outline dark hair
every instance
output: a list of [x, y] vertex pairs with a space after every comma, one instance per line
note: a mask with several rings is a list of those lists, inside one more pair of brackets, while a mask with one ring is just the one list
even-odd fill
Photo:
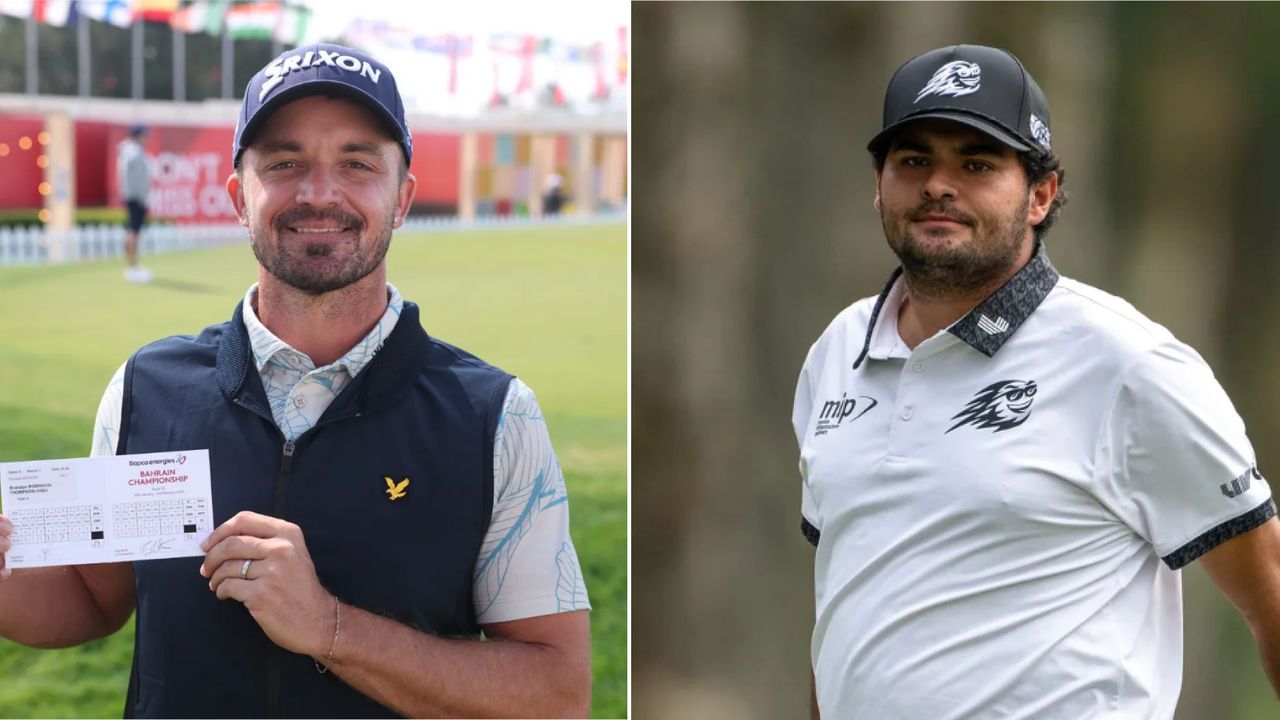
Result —
[[[1058, 218], [1062, 207], [1069, 201], [1065, 186], [1065, 170], [1061, 168], [1061, 160], [1053, 151], [1047, 153], [1019, 152], [1018, 158], [1024, 170], [1029, 188], [1046, 178], [1051, 173], [1056, 173], [1058, 177], [1058, 190], [1044, 219], [1033, 227], [1034, 236], [1037, 241], [1042, 241]], [[876, 172], [882, 172], [891, 143], [886, 143], [871, 152]]]

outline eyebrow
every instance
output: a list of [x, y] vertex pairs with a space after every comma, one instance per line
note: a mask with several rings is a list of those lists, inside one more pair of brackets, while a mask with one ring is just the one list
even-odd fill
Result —
[[301, 144], [295, 141], [285, 140], [266, 140], [258, 148], [260, 153], [267, 154], [278, 152], [300, 152], [302, 148]]
[[372, 143], [352, 142], [343, 145], [341, 149], [343, 153], [362, 153], [376, 155], [380, 154], [378, 146]]

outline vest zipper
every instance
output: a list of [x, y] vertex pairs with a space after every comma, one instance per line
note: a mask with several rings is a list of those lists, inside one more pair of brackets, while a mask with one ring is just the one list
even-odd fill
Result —
[[279, 476], [276, 483], [273, 507], [273, 516], [283, 519], [283, 515], [289, 481], [292, 475], [292, 465], [296, 446], [294, 441], [286, 440], [282, 449], [282, 458]]
[[[292, 474], [292, 468], [296, 444], [291, 440], [285, 440], [282, 449], [280, 472], [276, 483], [272, 515], [282, 519], [287, 494], [287, 490]], [[281, 670], [277, 651], [268, 656], [268, 718], [281, 718], [280, 703], [280, 694]]]
[[[307, 430], [295, 440], [286, 439], [282, 446], [280, 470], [276, 483], [273, 501], [272, 516], [285, 520], [284, 514], [288, 488], [292, 474], [297, 442], [324, 425], [347, 418], [335, 417], [326, 420]], [[281, 686], [281, 673], [280, 654], [284, 651], [278, 647], [275, 652], [270, 653], [267, 658], [268, 706], [267, 718], [281, 718], [280, 702]], [[235, 398], [234, 403], [270, 421], [283, 438], [283, 433], [275, 424], [274, 418]], [[359, 417], [364, 413], [356, 412], [351, 417]]]

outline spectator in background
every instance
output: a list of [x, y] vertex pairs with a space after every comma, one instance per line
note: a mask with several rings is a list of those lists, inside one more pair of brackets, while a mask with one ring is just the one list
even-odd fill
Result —
[[543, 206], [543, 214], [549, 216], [560, 214], [561, 210], [568, 199], [563, 190], [563, 178], [558, 174], [552, 173], [547, 178], [545, 191], [542, 198]]
[[149, 188], [149, 170], [141, 142], [148, 130], [143, 125], [133, 125], [128, 137], [119, 143], [117, 150], [117, 175], [121, 196], [127, 208], [126, 233], [126, 260], [125, 279], [131, 282], [146, 283], [151, 281], [153, 275], [138, 264], [138, 240], [146, 219]]

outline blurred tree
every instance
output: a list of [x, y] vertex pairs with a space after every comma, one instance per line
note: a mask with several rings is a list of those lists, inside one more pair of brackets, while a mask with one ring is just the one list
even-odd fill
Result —
[[90, 92], [92, 96], [107, 97], [128, 98], [132, 96], [131, 55], [132, 32], [127, 28], [120, 28], [110, 24], [90, 20], [90, 39], [89, 43], [91, 52], [90, 73]]
[[0, 93], [25, 93], [25, 50], [26, 44], [24, 19], [0, 14]]

